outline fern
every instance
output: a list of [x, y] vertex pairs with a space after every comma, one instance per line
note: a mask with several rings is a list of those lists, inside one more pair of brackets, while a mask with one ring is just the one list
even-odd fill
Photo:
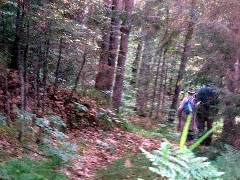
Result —
[[0, 126], [6, 126], [7, 125], [6, 121], [6, 117], [4, 116], [0, 116]]
[[59, 116], [54, 115], [50, 115], [49, 117], [50, 121], [51, 119], [54, 124], [55, 125], [60, 128], [64, 127], [65, 129], [67, 127], [66, 123], [63, 122]]
[[28, 122], [32, 121], [33, 118], [36, 117], [36, 114], [35, 114], [28, 112], [21, 113], [19, 108], [15, 108], [14, 111], [17, 115], [17, 119], [15, 120], [19, 123], [23, 123], [24, 124]]
[[239, 180], [240, 178], [240, 173], [239, 169], [240, 165], [240, 151], [235, 149], [231, 146], [229, 145], [225, 145], [226, 151], [226, 152], [221, 153], [221, 155], [216, 158], [212, 163], [213, 164], [219, 168], [220, 170], [225, 171], [225, 174], [223, 175], [223, 179]]
[[154, 166], [149, 168], [151, 171], [156, 173], [171, 180], [176, 180], [176, 179], [180, 180], [193, 179], [199, 180], [202, 179], [216, 179], [222, 176], [223, 172], [218, 172], [217, 169], [208, 162], [206, 157], [197, 157], [190, 151], [185, 147], [180, 151], [179, 147], [174, 146], [172, 145], [167, 141], [162, 143], [160, 148], [151, 152], [148, 152], [143, 149], [141, 149], [141, 150], [146, 157], [151, 161]]
[[89, 111], [87, 107], [83, 105], [76, 102], [73, 102], [76, 108], [77, 109], [84, 112], [88, 112]]
[[[65, 162], [67, 162], [71, 160], [71, 159], [80, 158], [80, 156], [75, 153], [77, 150], [77, 145], [74, 144], [69, 142], [65, 142], [68, 140], [68, 136], [61, 132], [56, 128], [49, 127], [48, 120], [44, 118], [38, 118], [36, 121], [37, 125], [44, 128], [44, 129], [47, 133], [46, 135], [45, 133], [45, 138], [43, 139], [44, 145], [42, 146], [45, 151], [46, 154], [49, 155], [56, 155], [60, 158]], [[63, 123], [62, 123], [60, 118], [56, 116], [51, 116], [51, 118], [53, 118], [56, 120], [57, 124], [62, 126], [65, 124]], [[54, 141], [55, 138], [58, 141]]]

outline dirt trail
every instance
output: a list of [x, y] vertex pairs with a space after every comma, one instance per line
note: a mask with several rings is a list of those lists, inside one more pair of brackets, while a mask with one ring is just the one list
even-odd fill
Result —
[[87, 128], [87, 129], [76, 131], [68, 135], [73, 138], [77, 141], [87, 142], [85, 146], [82, 150], [82, 158], [77, 160], [74, 162], [75, 166], [73, 171], [75, 172], [74, 177], [67, 173], [72, 180], [77, 178], [78, 180], [83, 179], [90, 180], [94, 179], [94, 172], [96, 169], [105, 167], [115, 160], [128, 156], [140, 153], [140, 147], [150, 151], [154, 149], [158, 148], [161, 142], [161, 139], [145, 138], [133, 133], [126, 132], [118, 128], [114, 128], [111, 132], [105, 132], [100, 128]]

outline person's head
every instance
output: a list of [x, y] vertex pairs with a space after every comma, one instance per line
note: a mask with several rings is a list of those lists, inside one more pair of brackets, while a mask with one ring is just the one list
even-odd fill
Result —
[[189, 95], [193, 95], [197, 92], [193, 89], [195, 88], [190, 87], [187, 92], [188, 92]]

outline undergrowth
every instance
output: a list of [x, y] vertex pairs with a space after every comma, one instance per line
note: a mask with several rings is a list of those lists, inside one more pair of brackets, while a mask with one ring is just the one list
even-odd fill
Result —
[[47, 179], [56, 180], [65, 180], [68, 178], [63, 174], [55, 171], [56, 167], [60, 166], [61, 162], [58, 158], [54, 158], [49, 160], [44, 160], [38, 161], [40, 160], [33, 159], [26, 157], [24, 157], [19, 159], [17, 158], [11, 160], [6, 162], [2, 162], [0, 165], [0, 179], [4, 179], [9, 180], [7, 179], [16, 180], [49, 180]]
[[239, 180], [240, 178], [240, 173], [239, 169], [240, 165], [240, 151], [238, 150], [233, 149], [231, 146], [226, 146], [227, 150], [227, 151], [221, 153], [221, 155], [216, 158], [212, 163], [220, 170], [225, 172], [225, 173], [222, 178], [228, 180]]
[[5, 162], [0, 163], [0, 179], [16, 179], [29, 180], [56, 179], [67, 179], [66, 176], [55, 171], [57, 167], [63, 166], [66, 167], [71, 165], [71, 160], [81, 157], [77, 154], [78, 146], [75, 144], [71, 143], [69, 138], [67, 135], [60, 131], [66, 127], [66, 124], [57, 116], [53, 115], [49, 115], [42, 118], [38, 118], [36, 114], [26, 112], [22, 115], [20, 111], [16, 110], [17, 116], [16, 122], [23, 125], [23, 135], [21, 141], [17, 141], [18, 128], [15, 128], [18, 126], [7, 127], [4, 123], [0, 130], [1, 134], [0, 139], [5, 139], [8, 143], [10, 148], [13, 147], [17, 149], [18, 147], [22, 149], [22, 153], [24, 153], [23, 149], [24, 150], [30, 151], [42, 156], [48, 158], [48, 159], [40, 161], [26, 157], [20, 159], [16, 158], [12, 159], [12, 158], [18, 156], [13, 154], [16, 150], [15, 151], [6, 149], [5, 151], [0, 151], [0, 159]]
[[[97, 175], [96, 179], [101, 180], [124, 180], [122, 179], [128, 180], [137, 179], [137, 178], [161, 180], [162, 179], [161, 176], [158, 175], [150, 171], [149, 171], [147, 167], [151, 165], [151, 164], [145, 156], [141, 155], [137, 155], [139, 156], [134, 156], [127, 158], [123, 158], [115, 161], [105, 169], [101, 169], [97, 171]], [[126, 167], [125, 165], [126, 161], [130, 161], [131, 163], [131, 167]]]
[[145, 137], [164, 137], [164, 135], [158, 132], [157, 133], [158, 129], [153, 130], [155, 131], [146, 130], [142, 127], [138, 125], [133, 123], [126, 120], [123, 120], [121, 123], [121, 127], [125, 130], [131, 132], [141, 135]]
[[141, 149], [144, 154], [152, 163], [152, 166], [148, 169], [153, 172], [169, 179], [170, 180], [177, 180], [175, 179], [181, 180], [192, 179], [196, 180], [211, 179], [217, 179], [225, 173], [220, 172], [209, 162], [207, 157], [198, 157], [186, 147], [182, 149], [177, 146], [173, 145], [167, 141], [166, 142], [161, 143], [161, 147], [158, 149], [151, 152], [148, 152], [143, 149]]

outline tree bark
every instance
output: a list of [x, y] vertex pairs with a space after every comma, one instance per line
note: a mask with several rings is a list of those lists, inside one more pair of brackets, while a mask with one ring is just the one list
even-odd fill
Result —
[[113, 0], [113, 4], [112, 8], [113, 16], [111, 22], [111, 26], [110, 41], [109, 50], [108, 65], [106, 69], [107, 79], [106, 77], [105, 83], [106, 81], [105, 87], [106, 89], [104, 90], [111, 92], [113, 83], [115, 67], [119, 42], [119, 38], [120, 22], [120, 17], [119, 19], [121, 9], [122, 1], [120, 0]]
[[59, 49], [58, 60], [56, 69], [55, 74], [54, 90], [54, 95], [57, 87], [58, 87], [58, 83], [59, 73], [60, 65], [62, 57], [62, 49], [63, 39], [61, 36], [59, 44]]
[[[155, 101], [156, 97], [156, 93], [158, 84], [158, 79], [160, 72], [161, 74], [160, 70], [160, 66], [162, 62], [162, 55], [161, 57], [162, 52], [158, 53], [161, 55], [159, 57], [158, 54], [155, 54], [155, 56], [158, 56], [157, 70], [156, 73], [154, 80], [153, 90], [153, 94], [152, 96], [150, 110], [149, 117], [152, 117], [154, 108]], [[159, 50], [162, 51], [162, 48]]]
[[8, 70], [6, 69], [4, 70], [5, 74], [5, 91], [6, 95], [5, 93], [6, 97], [6, 104], [5, 104], [6, 106], [7, 118], [6, 122], [9, 127], [11, 123], [10, 114], [10, 107], [9, 96], [10, 98], [9, 94], [8, 81]]
[[[227, 110], [233, 110], [235, 107], [236, 109], [236, 104], [234, 102], [235, 94], [237, 94], [236, 90], [238, 89], [238, 85], [239, 84], [235, 83], [239, 81], [239, 75], [236, 74], [238, 71], [239, 66], [238, 59], [237, 57], [236, 62], [237, 63], [232, 62], [228, 65], [226, 73], [226, 79], [227, 85], [226, 83], [227, 88], [229, 91], [228, 95], [225, 97], [226, 101], [225, 105]], [[223, 131], [222, 136], [225, 142], [227, 142], [234, 145], [236, 137], [234, 131], [239, 131], [235, 128], [236, 118], [236, 114], [227, 112], [227, 114], [224, 118]]]
[[[103, 38], [102, 39], [100, 57], [98, 67], [98, 73], [96, 77], [96, 79], [95, 88], [99, 90], [108, 91], [109, 89], [107, 85], [108, 73], [108, 66], [109, 48], [110, 40], [111, 24], [110, 26], [111, 21], [106, 16], [105, 21], [104, 28], [102, 34]], [[105, 0], [106, 12], [109, 16], [110, 15], [112, 11], [111, 8], [112, 4], [112, 0]]]
[[165, 101], [166, 96], [167, 86], [168, 72], [168, 68], [166, 65], [165, 71], [165, 75], [163, 87], [162, 98], [160, 104], [161, 102], [161, 108], [160, 113], [162, 114], [163, 113], [166, 106]]
[[134, 88], [136, 88], [137, 78], [138, 71], [139, 67], [140, 59], [141, 61], [142, 47], [142, 42], [139, 42], [137, 47], [136, 54], [134, 61], [132, 64], [132, 68], [131, 73], [132, 71], [132, 77], [130, 83]]
[[20, 40], [20, 33], [23, 32], [22, 22], [23, 18], [24, 1], [20, 0], [17, 1], [17, 5], [16, 20], [15, 37], [11, 50], [10, 55], [11, 53], [11, 61], [9, 65], [9, 68], [17, 70], [18, 69], [18, 65], [20, 46], [21, 41]]
[[163, 52], [162, 59], [162, 63], [160, 75], [159, 82], [159, 87], [158, 94], [159, 92], [158, 96], [156, 109], [156, 113], [155, 117], [157, 120], [160, 116], [161, 108], [160, 104], [161, 106], [161, 101], [163, 97], [164, 92], [163, 91], [163, 83], [165, 75], [166, 58], [167, 49], [164, 49]]
[[[45, 55], [44, 68], [43, 85], [43, 90], [42, 105], [42, 111], [43, 113], [45, 109], [45, 105], [47, 96], [47, 86], [48, 78], [48, 74], [49, 68], [48, 70], [49, 58], [50, 43], [50, 39], [51, 29], [50, 29], [49, 36], [46, 43], [46, 51]], [[50, 28], [52, 27], [48, 27]]]
[[40, 63], [42, 58], [41, 57], [42, 51], [41, 53], [41, 49], [42, 47], [40, 43], [37, 48], [37, 55], [36, 62], [34, 64], [34, 93], [37, 106], [38, 107], [42, 106], [41, 105], [40, 96]]
[[[76, 78], [74, 86], [67, 101], [69, 101], [72, 99], [73, 94], [76, 90], [79, 82], [80, 76], [81, 78], [82, 71], [86, 62], [86, 58], [87, 54], [88, 53], [84, 52], [83, 57], [83, 61], [78, 73]], [[69, 102], [65, 102], [67, 103]]]
[[[24, 50], [23, 60], [24, 74], [24, 79], [25, 83], [24, 90], [24, 111], [28, 110], [27, 109], [28, 97], [28, 58], [30, 38], [30, 18], [27, 18], [26, 36], [26, 40]], [[29, 15], [30, 12], [30, 6], [31, 6], [29, 1], [27, 1], [26, 6], [27, 6], [27, 10], [26, 10]]]
[[152, 59], [152, 45], [153, 41], [152, 37], [149, 36], [151, 35], [147, 35], [145, 38], [144, 43], [144, 47], [140, 69], [139, 76], [138, 88], [136, 100], [136, 104], [137, 112], [140, 114], [138, 115], [146, 116], [147, 105], [148, 101], [149, 90], [150, 74], [150, 66]]
[[194, 19], [196, 4], [196, 0], [192, 0], [191, 3], [190, 18], [187, 26], [187, 30], [184, 43], [183, 51], [181, 57], [181, 61], [179, 69], [177, 78], [177, 82], [175, 86], [175, 91], [173, 97], [172, 103], [170, 109], [175, 111], [170, 111], [168, 119], [169, 122], [173, 122], [174, 120], [175, 113], [172, 112], [176, 112], [177, 108], [178, 99], [181, 88], [183, 76], [185, 72], [186, 65], [187, 63], [191, 45], [190, 44], [193, 35], [194, 23]]
[[126, 19], [123, 23], [121, 29], [121, 37], [120, 48], [118, 58], [117, 70], [116, 75], [115, 83], [113, 91], [113, 98], [112, 96], [113, 102], [113, 107], [118, 113], [121, 104], [122, 98], [124, 78], [125, 66], [128, 48], [128, 42], [131, 26], [130, 18], [133, 6], [133, 0], [126, 0], [125, 3], [125, 7]]

